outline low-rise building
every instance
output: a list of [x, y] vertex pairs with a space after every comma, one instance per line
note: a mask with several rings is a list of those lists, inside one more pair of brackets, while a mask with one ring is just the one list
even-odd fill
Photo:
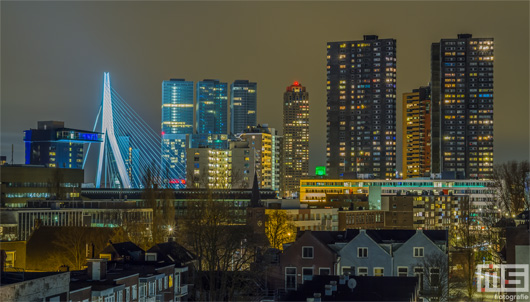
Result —
[[66, 199], [71, 200], [80, 198], [81, 187], [84, 180], [84, 170], [78, 169], [49, 168], [43, 165], [4, 165], [0, 174], [1, 198], [2, 207], [16, 208], [25, 207], [28, 200], [49, 198], [50, 199]]
[[0, 216], [0, 240], [27, 240], [37, 225], [42, 226], [116, 227], [123, 226], [128, 223], [133, 222], [140, 222], [145, 225], [143, 229], [151, 228], [153, 216], [152, 209], [146, 208], [137, 208], [136, 202], [111, 201], [113, 202], [98, 202], [94, 201], [90, 202], [61, 200], [61, 201], [38, 200], [34, 201], [28, 201], [27, 208], [12, 208], [2, 209]]

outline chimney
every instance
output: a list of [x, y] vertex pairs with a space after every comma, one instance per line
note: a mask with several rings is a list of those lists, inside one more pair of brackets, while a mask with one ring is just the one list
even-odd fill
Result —
[[88, 269], [87, 271], [89, 276], [90, 280], [102, 280], [106, 279], [107, 269], [107, 259], [87, 259]]

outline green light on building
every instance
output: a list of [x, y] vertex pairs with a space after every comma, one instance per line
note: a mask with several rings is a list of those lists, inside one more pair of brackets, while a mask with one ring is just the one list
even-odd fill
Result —
[[318, 176], [325, 176], [326, 174], [326, 170], [325, 166], [317, 166], [315, 169], [315, 174]]

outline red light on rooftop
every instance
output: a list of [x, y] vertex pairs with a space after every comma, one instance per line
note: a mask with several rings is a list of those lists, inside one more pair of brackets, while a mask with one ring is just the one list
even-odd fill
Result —
[[295, 86], [299, 86], [299, 82], [297, 81], [295, 81], [294, 84]]

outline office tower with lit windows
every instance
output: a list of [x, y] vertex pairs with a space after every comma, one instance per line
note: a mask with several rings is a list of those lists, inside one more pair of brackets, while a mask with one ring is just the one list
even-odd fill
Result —
[[257, 83], [244, 80], [235, 80], [230, 87], [230, 95], [231, 101], [230, 105], [231, 115], [231, 119], [230, 132], [233, 134], [243, 133], [246, 129], [257, 126]]
[[433, 43], [431, 49], [432, 133], [432, 172], [451, 177], [471, 179], [489, 179], [493, 175], [493, 85], [494, 43], [493, 38], [473, 38], [471, 34], [459, 34], [456, 39], [443, 39], [437, 43]]
[[280, 195], [284, 197], [293, 197], [299, 194], [300, 179], [308, 176], [309, 168], [309, 95], [305, 87], [295, 81], [294, 84], [288, 87], [284, 93], [283, 120], [283, 150], [282, 154], [283, 182]]
[[228, 101], [227, 94], [227, 84], [216, 80], [205, 79], [205, 80], [197, 82], [196, 91], [197, 89], [196, 126], [196, 133], [203, 134], [227, 134], [227, 113], [228, 115], [227, 106]]
[[426, 86], [403, 94], [402, 111], [402, 162], [403, 172], [402, 176], [404, 179], [418, 177], [430, 176], [431, 156], [431, 125], [430, 108], [431, 104], [430, 87]]
[[25, 156], [25, 164], [30, 165], [44, 165], [48, 167], [54, 168], [83, 169], [84, 155], [84, 143], [97, 143], [102, 142], [102, 133], [68, 128], [64, 128], [64, 122], [58, 121], [39, 121], [37, 129], [24, 130]]
[[186, 149], [188, 145], [189, 135], [193, 133], [194, 97], [194, 85], [193, 81], [186, 81], [183, 79], [171, 79], [168, 81], [163, 81], [162, 86], [162, 163], [163, 175], [166, 175], [168, 183], [176, 185], [179, 184], [185, 184], [186, 174]]
[[327, 45], [327, 170], [329, 177], [341, 177], [391, 179], [395, 177], [396, 161], [396, 39], [380, 39], [374, 35], [365, 35], [364, 40], [356, 41], [330, 42]]
[[280, 188], [280, 166], [281, 138], [274, 128], [269, 128], [267, 124], [265, 124], [246, 129], [244, 133], [240, 135], [241, 139], [248, 142], [250, 147], [254, 149], [255, 159], [255, 163], [254, 163], [259, 183], [259, 188], [273, 190], [278, 192]]

